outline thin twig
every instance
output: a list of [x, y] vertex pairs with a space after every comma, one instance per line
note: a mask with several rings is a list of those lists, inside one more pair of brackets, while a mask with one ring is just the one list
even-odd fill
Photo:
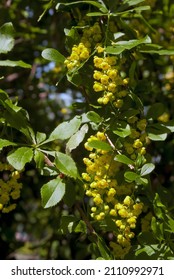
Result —
[[81, 216], [83, 220], [86, 224], [90, 232], [91, 233], [95, 233], [95, 231], [92, 226], [90, 222], [84, 212], [80, 206], [78, 202], [77, 201], [76, 205], [75, 205]]
[[46, 155], [44, 155], [44, 160], [47, 165], [51, 167], [55, 166], [54, 165]]

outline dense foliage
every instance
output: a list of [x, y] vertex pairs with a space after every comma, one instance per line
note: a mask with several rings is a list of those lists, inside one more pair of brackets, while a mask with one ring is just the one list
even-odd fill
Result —
[[0, 5], [1, 22], [0, 33], [0, 66], [2, 70], [0, 84], [0, 125], [1, 129], [0, 142], [0, 174], [0, 218], [1, 258], [86, 259], [173, 259], [174, 251], [174, 212], [173, 201], [174, 191], [173, 158], [174, 106], [173, 97], [174, 75], [173, 67], [174, 53], [173, 45], [174, 37], [174, 23], [173, 18], [174, 4], [169, 0], [130, 0], [114, 1], [110, 0], [82, 1], [17, 1], [3, 1]]

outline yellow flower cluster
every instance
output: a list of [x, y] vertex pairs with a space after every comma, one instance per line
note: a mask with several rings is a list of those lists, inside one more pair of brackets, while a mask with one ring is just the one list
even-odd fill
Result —
[[20, 196], [20, 191], [22, 187], [22, 184], [18, 182], [19, 177], [20, 179], [20, 174], [18, 171], [14, 171], [14, 168], [10, 165], [6, 163], [0, 163], [0, 171], [2, 174], [3, 179], [0, 179], [0, 209], [2, 212], [3, 213], [7, 213], [15, 209], [16, 208], [16, 204], [15, 203], [11, 203], [11, 200], [15, 200], [19, 198]]
[[69, 70], [73, 70], [75, 68], [79, 67], [81, 63], [85, 61], [85, 60], [89, 58], [89, 53], [90, 55], [88, 48], [82, 43], [78, 44], [80, 45], [74, 45], [72, 49], [71, 55], [64, 61], [65, 64], [68, 69]]
[[85, 28], [83, 32], [83, 35], [79, 44], [73, 46], [71, 54], [64, 62], [65, 65], [70, 71], [78, 67], [85, 61], [89, 58], [91, 52], [91, 48], [95, 43], [95, 45], [99, 42], [101, 41], [102, 37], [101, 33], [101, 29], [99, 23], [95, 23], [92, 27]]
[[96, 22], [93, 26], [85, 28], [83, 32], [83, 35], [81, 41], [86, 47], [90, 48], [97, 45], [100, 41], [101, 43], [102, 37], [102, 33], [101, 28], [98, 22]]
[[[91, 217], [98, 221], [103, 221], [106, 217], [110, 217], [114, 223], [116, 227], [116, 232], [114, 233], [116, 237], [116, 242], [117, 248], [119, 244], [122, 256], [130, 249], [131, 244], [130, 240], [134, 237], [134, 233], [131, 231], [136, 227], [137, 217], [142, 213], [143, 203], [136, 203], [132, 198], [135, 186], [134, 184], [126, 183], [119, 185], [116, 178], [119, 172], [123, 168], [122, 164], [114, 160], [114, 155], [112, 151], [107, 151], [100, 149], [95, 149], [90, 146], [90, 142], [94, 140], [99, 140], [105, 142], [107, 141], [105, 134], [102, 132], [97, 132], [97, 134], [90, 137], [85, 144], [85, 148], [90, 152], [89, 157], [83, 159], [84, 163], [86, 166], [86, 173], [82, 173], [82, 177], [86, 182], [84, 186], [87, 196], [92, 197], [93, 204], [91, 208]], [[113, 245], [111, 242], [111, 248]]]
[[146, 153], [146, 149], [147, 135], [145, 131], [147, 123], [146, 119], [138, 119], [138, 117], [134, 116], [130, 118], [129, 117], [128, 122], [131, 126], [131, 134], [123, 140], [123, 145], [126, 153], [134, 160], [136, 159], [138, 154], [145, 155]]
[[97, 70], [94, 70], [93, 78], [95, 79], [94, 83], [93, 88], [95, 92], [103, 92], [101, 97], [98, 98], [98, 103], [101, 104], [105, 105], [109, 103], [110, 102], [117, 108], [121, 108], [123, 104], [123, 98], [128, 94], [127, 90], [124, 89], [124, 85], [128, 84], [127, 83], [127, 79], [122, 79], [116, 66], [116, 62], [117, 60], [116, 56], [110, 56], [104, 57], [94, 56], [94, 65]]

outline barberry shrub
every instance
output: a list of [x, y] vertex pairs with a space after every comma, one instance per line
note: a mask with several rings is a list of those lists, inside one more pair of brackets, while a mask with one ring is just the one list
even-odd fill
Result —
[[[31, 125], [28, 114], [25, 109], [19, 106], [10, 99], [7, 93], [1, 90], [0, 95], [0, 104], [2, 109], [0, 112], [2, 132], [0, 142], [3, 161], [0, 166], [2, 177], [0, 181], [0, 212], [5, 213], [15, 209], [17, 203], [12, 202], [20, 197], [22, 182], [19, 174], [23, 172], [27, 163], [33, 162], [42, 176], [48, 176], [48, 181], [41, 187], [41, 200], [44, 208], [53, 207], [60, 202], [70, 209], [75, 209], [70, 216], [66, 216], [62, 213], [60, 228], [61, 233], [81, 233], [88, 241], [88, 248], [92, 258], [105, 259], [173, 259], [174, 251], [173, 234], [174, 230], [173, 203], [173, 189], [172, 178], [169, 187], [160, 181], [160, 175], [156, 167], [162, 159], [160, 152], [161, 143], [173, 147], [172, 134], [174, 130], [174, 122], [172, 108], [173, 95], [172, 91], [173, 81], [173, 59], [174, 51], [172, 47], [173, 37], [171, 21], [173, 5], [165, 1], [159, 5], [158, 1], [129, 0], [117, 1], [85, 1], [63, 1], [54, 6], [58, 13], [65, 13], [73, 19], [69, 21], [69, 26], [65, 26], [65, 43], [66, 55], [61, 54], [58, 50], [50, 48], [45, 49], [41, 54], [44, 59], [55, 62], [58, 76], [58, 84], [65, 80], [82, 94], [81, 101], [72, 105], [70, 119], [61, 123], [48, 135], [42, 132], [35, 132]], [[0, 45], [0, 53], [9, 52], [14, 44], [12, 25], [8, 23], [0, 29], [0, 35], [7, 44], [4, 51], [4, 45]], [[1, 66], [12, 66], [31, 67], [22, 61], [8, 61], [0, 61]], [[12, 135], [15, 130], [23, 137], [17, 137], [16, 132]]]

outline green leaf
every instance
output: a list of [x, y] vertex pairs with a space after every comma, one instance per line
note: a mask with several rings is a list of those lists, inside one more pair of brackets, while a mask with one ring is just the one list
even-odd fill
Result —
[[[140, 111], [141, 109], [142, 113], [144, 109], [144, 106], [141, 99], [135, 94], [132, 92], [128, 95], [131, 97], [131, 98], [136, 104]], [[142, 88], [142, 85], [141, 86]]]
[[135, 180], [138, 185], [145, 185], [145, 187], [148, 183], [148, 180], [145, 178], [139, 177]]
[[10, 51], [11, 51], [14, 46], [14, 30], [13, 26], [11, 22], [7, 23], [5, 23], [2, 27], [1, 25], [0, 32], [0, 53], [6, 53]]
[[48, 208], [54, 206], [59, 202], [61, 201], [65, 193], [65, 185], [60, 178], [57, 178], [50, 181], [42, 186], [41, 191], [42, 204], [44, 208]]
[[128, 6], [134, 6], [140, 3], [146, 1], [144, 0], [124, 0], [123, 4], [128, 4]]
[[33, 142], [35, 141], [35, 135], [33, 130], [29, 124], [28, 118], [28, 114], [23, 108], [16, 105], [12, 103], [12, 102], [8, 97], [2, 90], [0, 93], [0, 103], [4, 108], [2, 116], [5, 120], [8, 125], [22, 132], [27, 138]]
[[[129, 16], [129, 14], [134, 14], [134, 16], [142, 18], [141, 12], [144, 11], [149, 10], [152, 8], [148, 5], [146, 5], [133, 8], [129, 9], [127, 9], [127, 6], [122, 5], [121, 8], [119, 8], [117, 13], [114, 13], [111, 15], [116, 17], [120, 16], [118, 17], [123, 16]], [[151, 27], [150, 30], [154, 31], [153, 27], [152, 29]], [[148, 26], [150, 26], [149, 23]]]
[[155, 169], [155, 165], [151, 163], [146, 163], [148, 164], [143, 165], [141, 169], [141, 174], [140, 172], [141, 176], [145, 176], [149, 174]]
[[73, 149], [77, 148], [82, 141], [83, 141], [85, 136], [88, 131], [88, 126], [89, 125], [85, 124], [80, 128], [80, 130], [75, 133], [69, 140], [66, 145], [66, 151], [70, 153]]
[[81, 219], [75, 227], [73, 231], [76, 233], [87, 233], [87, 228], [86, 223], [82, 220]]
[[86, 0], [82, 1], [75, 1], [70, 3], [68, 0], [68, 3], [60, 3], [56, 5], [56, 7], [57, 11], [60, 7], [60, 5], [70, 6], [71, 5], [87, 4], [92, 5], [96, 7], [103, 13], [108, 13], [108, 10], [104, 4], [103, 5], [95, 1], [89, 1]]
[[174, 231], [174, 219], [173, 219], [169, 216], [167, 214], [167, 222], [166, 220], [167, 225], [169, 228], [170, 229], [165, 229], [166, 231], [171, 232], [173, 233]]
[[114, 42], [114, 46], [124, 46], [126, 50], [127, 48], [128, 50], [133, 48], [141, 44], [147, 44], [151, 43], [151, 39], [147, 34], [144, 38], [140, 39], [136, 39], [125, 41], [119, 41], [115, 43]]
[[164, 234], [163, 223], [162, 223], [158, 221], [157, 220], [155, 217], [152, 217], [151, 226], [151, 228], [153, 232], [157, 239], [161, 241], [164, 240]]
[[8, 94], [4, 91], [1, 89], [0, 90], [0, 102], [1, 100], [4, 101], [7, 99], [8, 99]]
[[156, 103], [152, 105], [151, 105], [149, 109], [148, 108], [147, 117], [148, 119], [153, 118], [151, 119], [156, 119], [161, 115], [164, 113], [165, 109], [165, 107], [163, 103]]
[[105, 16], [106, 15], [107, 17], [108, 13], [95, 12], [91, 12], [86, 14], [86, 15], [90, 17], [96, 17]]
[[71, 83], [77, 87], [79, 87], [82, 83], [82, 78], [81, 74], [79, 74], [78, 70], [84, 66], [85, 62], [83, 63], [76, 69], [72, 71], [67, 73], [67, 80]]
[[15, 67], [30, 68], [31, 68], [31, 65], [26, 63], [21, 60], [17, 61], [5, 60], [0, 60], [0, 66], [4, 66]]
[[125, 49], [125, 47], [119, 46], [113, 47], [115, 46], [109, 46], [105, 49], [106, 53], [114, 55], [118, 55], [122, 53]]
[[25, 147], [21, 147], [12, 152], [11, 151], [7, 157], [8, 162], [17, 170], [22, 170], [24, 168], [25, 164], [31, 161], [33, 157], [33, 149], [31, 148]]
[[74, 27], [73, 27], [70, 29], [65, 28], [64, 31], [66, 38], [66, 44], [69, 50], [70, 52], [74, 44], [78, 44], [80, 39], [79, 33], [78, 32], [76, 28]]
[[55, 164], [56, 166], [60, 171], [61, 172], [66, 175], [72, 177], [76, 179], [78, 175], [78, 171], [75, 163], [73, 159], [69, 156], [65, 154], [60, 152], [56, 152]]
[[166, 140], [167, 136], [167, 133], [160, 134], [148, 133], [148, 138], [154, 141], [162, 141]]
[[138, 39], [133, 40], [123, 41], [119, 41], [113, 44], [113, 46], [108, 46], [106, 49], [106, 53], [113, 54], [117, 55], [121, 53], [125, 50], [129, 50], [137, 46], [142, 44], [146, 44], [151, 43], [151, 40], [149, 36], [147, 34], [144, 38], [137, 40]]
[[166, 220], [166, 206], [162, 203], [158, 193], [157, 194], [156, 192], [155, 197], [153, 201], [154, 211], [155, 213], [158, 218], [164, 220], [162, 221]]
[[127, 173], [126, 171], [124, 175], [125, 179], [129, 182], [132, 182], [139, 178], [141, 178], [139, 177], [141, 176], [136, 173], [131, 171], [127, 171]]
[[4, 147], [11, 146], [16, 146], [17, 144], [8, 140], [4, 139], [0, 139], [0, 149], [1, 151]]
[[100, 252], [101, 256], [102, 257], [106, 260], [111, 260], [110, 254], [110, 250], [109, 249], [106, 245], [106, 244], [100, 236], [97, 236], [98, 238], [97, 242], [98, 248]]
[[53, 131], [50, 135], [48, 139], [43, 142], [44, 143], [45, 143], [56, 140], [65, 140], [69, 138], [75, 133], [77, 132], [81, 124], [81, 117], [76, 116], [70, 121], [64, 122], [58, 125]]
[[160, 197], [158, 193], [156, 193], [155, 196], [154, 200], [154, 204], [158, 206], [159, 207], [164, 208], [162, 209], [166, 209], [166, 207], [161, 201]]
[[170, 55], [168, 56], [174, 55], [174, 49], [170, 49], [172, 50], [168, 49], [169, 50], [166, 49], [162, 50], [159, 50], [157, 53], [160, 55]]
[[41, 151], [37, 150], [35, 150], [34, 155], [34, 159], [36, 163], [36, 167], [39, 169], [42, 169], [44, 166], [44, 158], [45, 158], [43, 153]]
[[154, 141], [163, 141], [167, 138], [167, 134], [171, 131], [169, 129], [162, 124], [156, 123], [158, 124], [153, 124], [148, 126], [147, 128], [147, 132], [149, 139], [153, 140]]
[[114, 34], [114, 39], [116, 40], [120, 38], [126, 34], [122, 32], [117, 32], [115, 33]]
[[137, 65], [137, 61], [135, 60], [134, 60], [131, 65], [129, 71], [130, 86], [130, 87], [135, 88], [136, 84], [136, 80], [135, 77], [136, 73], [135, 75]]
[[128, 157], [124, 155], [119, 154], [115, 156], [114, 160], [125, 164], [128, 165], [134, 165], [134, 161], [129, 158]]
[[36, 135], [36, 140], [37, 144], [39, 144], [43, 142], [46, 138], [46, 134], [45, 133], [37, 132]]
[[102, 121], [102, 117], [101, 119], [100, 115], [93, 111], [89, 111], [86, 115], [89, 120], [95, 123], [99, 123]]
[[88, 146], [96, 149], [100, 149], [103, 150], [108, 151], [112, 150], [112, 148], [108, 143], [98, 140], [90, 140], [92, 141], [88, 142]]
[[146, 45], [148, 46], [143, 46], [140, 48], [140, 52], [145, 53], [155, 54], [162, 55], [168, 55], [166, 56], [174, 55], [174, 49], [161, 49], [162, 47], [157, 45], [155, 46], [159, 46], [155, 48], [154, 46], [156, 45], [152, 44], [148, 45], [150, 46]]
[[126, 116], [126, 119], [137, 115], [138, 113], [139, 115], [139, 110], [135, 109], [130, 109], [126, 111], [125, 111], [123, 115], [125, 118]]
[[114, 124], [115, 125], [111, 128], [113, 132], [113, 133], [123, 138], [124, 138], [130, 135], [131, 134], [131, 130], [130, 125], [123, 121], [119, 121], [118, 123]]
[[151, 259], [153, 255], [156, 257], [156, 253], [158, 249], [158, 244], [153, 244], [149, 245], [146, 245], [142, 248], [136, 250], [135, 252], [135, 256], [138, 256], [142, 254], [146, 255], [144, 257], [144, 258], [139, 257], [141, 258], [139, 259], [147, 259], [147, 256]]
[[173, 119], [167, 122], [162, 124], [162, 126], [166, 127], [170, 132], [174, 132], [174, 120]]
[[43, 51], [42, 52], [42, 57], [46, 59], [46, 60], [53, 61], [57, 63], [63, 63], [65, 59], [65, 57], [59, 52], [55, 49], [51, 48], [48, 48]]

